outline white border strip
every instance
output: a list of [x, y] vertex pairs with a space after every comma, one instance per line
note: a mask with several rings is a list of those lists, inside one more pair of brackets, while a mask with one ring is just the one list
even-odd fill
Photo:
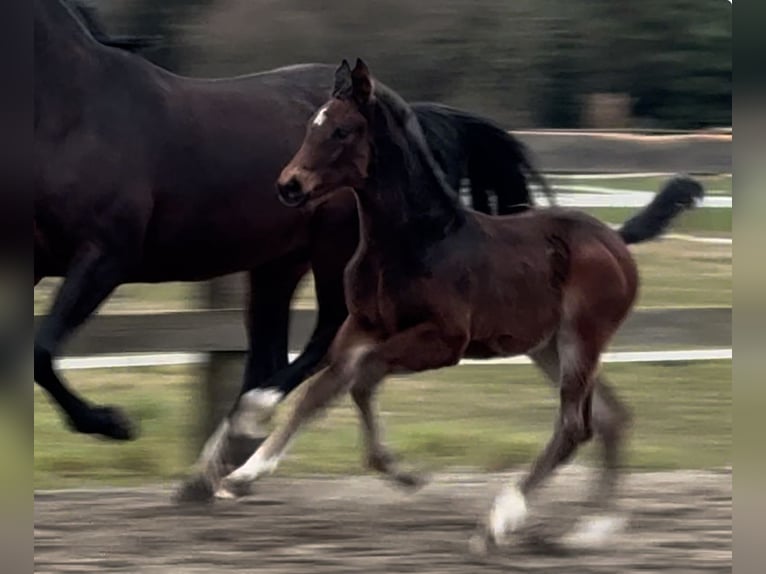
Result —
[[[625, 173], [621, 172], [617, 173], [590, 173], [571, 174], [552, 172], [542, 174], [547, 178], [554, 178], [578, 180], [595, 180], [602, 179], [606, 180], [615, 179], [632, 179], [654, 177], [671, 177], [678, 174], [677, 172], [639, 172]], [[725, 177], [732, 178], [732, 174], [728, 173], [722, 173], [720, 174], [710, 174], [716, 177]]]
[[661, 237], [667, 239], [672, 239], [690, 242], [702, 243], [720, 245], [732, 245], [732, 238], [704, 237], [702, 237], [684, 234], [667, 234]]
[[[56, 361], [56, 366], [63, 370], [77, 370], [173, 366], [200, 364], [206, 361], [207, 353], [159, 353], [157, 354], [132, 354], [61, 358]], [[602, 363], [635, 363], [722, 360], [732, 360], [733, 353], [731, 348], [712, 349], [700, 349], [664, 351], [612, 352], [602, 355]], [[461, 360], [460, 365], [526, 365], [532, 363], [526, 355], [485, 360], [467, 359]], [[290, 353], [290, 360], [297, 358], [298, 353]]]

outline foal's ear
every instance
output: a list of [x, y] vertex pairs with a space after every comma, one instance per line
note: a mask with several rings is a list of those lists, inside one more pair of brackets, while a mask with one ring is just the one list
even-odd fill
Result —
[[345, 58], [336, 70], [335, 75], [335, 81], [332, 96], [339, 98], [347, 98], [351, 96], [352, 92], [352, 71], [348, 62]]
[[363, 105], [368, 103], [371, 98], [373, 90], [373, 82], [368, 67], [362, 60], [358, 58], [355, 66], [351, 74], [353, 88], [352, 93], [354, 98], [358, 103]]

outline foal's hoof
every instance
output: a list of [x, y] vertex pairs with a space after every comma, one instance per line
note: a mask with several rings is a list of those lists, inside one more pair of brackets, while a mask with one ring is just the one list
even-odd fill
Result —
[[566, 548], [578, 550], [593, 550], [602, 548], [608, 545], [614, 537], [626, 529], [628, 521], [626, 516], [615, 514], [604, 514], [580, 519], [573, 529], [564, 536], [560, 542]]
[[213, 485], [205, 476], [197, 475], [187, 479], [178, 489], [173, 497], [173, 502], [180, 505], [199, 504], [209, 503], [213, 501], [214, 493]]
[[117, 407], [105, 406], [99, 406], [90, 408], [87, 414], [79, 420], [70, 422], [75, 431], [85, 434], [94, 434], [115, 440], [123, 441], [134, 440], [138, 435], [137, 429], [131, 421], [123, 411]]
[[250, 495], [254, 492], [253, 483], [223, 483], [215, 493], [215, 498], [223, 500], [229, 500], [242, 498]]

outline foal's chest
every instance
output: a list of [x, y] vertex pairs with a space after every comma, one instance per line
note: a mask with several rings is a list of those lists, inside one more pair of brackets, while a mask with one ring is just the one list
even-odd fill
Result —
[[416, 323], [426, 315], [427, 299], [422, 296], [417, 286], [420, 282], [419, 273], [404, 273], [399, 265], [387, 265], [378, 258], [373, 257], [355, 258], [348, 265], [345, 272], [345, 284], [346, 300], [349, 311], [354, 317], [378, 332], [390, 334]]

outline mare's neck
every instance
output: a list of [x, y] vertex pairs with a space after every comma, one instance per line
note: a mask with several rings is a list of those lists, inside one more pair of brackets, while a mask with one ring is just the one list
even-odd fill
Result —
[[[465, 216], [457, 195], [447, 188], [441, 175], [422, 138], [415, 136], [419, 131], [414, 114], [409, 113], [404, 125], [399, 125], [395, 132], [390, 129], [394, 120], [381, 109], [373, 120], [374, 148], [366, 188], [357, 193], [362, 237], [369, 244], [407, 250], [441, 240], [452, 230], [463, 223]], [[414, 127], [406, 122], [415, 122]]]
[[83, 92], [92, 81], [100, 69], [109, 50], [98, 43], [84, 28], [67, 7], [57, 0], [36, 0], [34, 7], [34, 77], [36, 114], [42, 116], [54, 113], [58, 115], [74, 109], [83, 96]]
[[36, 0], [34, 8], [34, 29], [35, 73], [59, 71], [60, 75], [68, 73], [77, 73], [96, 60], [103, 47], [92, 36], [77, 19], [73, 12], [58, 0]]

